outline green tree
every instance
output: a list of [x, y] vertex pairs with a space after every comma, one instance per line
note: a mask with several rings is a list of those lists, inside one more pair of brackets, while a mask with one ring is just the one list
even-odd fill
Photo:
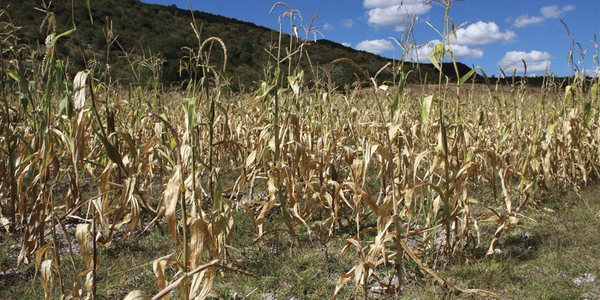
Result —
[[183, 38], [175, 36], [168, 36], [152, 42], [148, 46], [153, 54], [160, 53], [166, 61], [163, 65], [162, 72], [162, 83], [170, 83], [174, 81], [178, 81], [184, 79], [184, 78], [179, 77], [179, 60], [189, 53], [183, 47], [192, 47], [192, 45]]

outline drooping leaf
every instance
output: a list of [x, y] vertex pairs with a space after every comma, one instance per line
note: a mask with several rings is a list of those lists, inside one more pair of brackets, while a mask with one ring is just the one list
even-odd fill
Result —
[[459, 82], [459, 86], [463, 85], [469, 78], [475, 74], [476, 70], [481, 68], [477, 67], [468, 72], [467, 74], [463, 75]]
[[84, 108], [85, 103], [86, 99], [86, 83], [89, 72], [88, 70], [84, 70], [77, 73], [73, 82], [74, 98], [74, 108], [78, 111]]
[[[129, 292], [123, 300], [152, 300], [152, 298], [146, 295], [143, 291], [139, 290], [134, 290], [130, 292]], [[163, 298], [166, 299], [168, 299], [168, 295], [167, 294], [167, 298]]]
[[181, 178], [180, 166], [178, 165], [173, 168], [173, 174], [167, 185], [163, 194], [165, 211], [165, 217], [174, 242], [177, 243], [177, 222], [175, 214], [176, 210], [176, 206], [180, 196], [181, 190], [182, 179]]
[[422, 110], [422, 115], [421, 113], [423, 127], [426, 128], [429, 122], [431, 109], [433, 100], [433, 95], [429, 95], [423, 99]]
[[89, 230], [90, 224], [79, 224], [76, 228], [76, 236], [82, 257], [88, 269], [91, 269], [92, 265], [89, 249], [88, 242], [90, 234], [89, 235]]

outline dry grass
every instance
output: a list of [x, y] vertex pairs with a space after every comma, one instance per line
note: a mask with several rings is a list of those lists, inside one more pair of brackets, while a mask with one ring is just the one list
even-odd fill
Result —
[[[194, 49], [181, 61], [184, 69], [198, 79], [187, 82], [187, 89], [163, 92], [155, 79], [150, 88], [138, 82], [123, 90], [107, 76], [98, 76], [94, 62], [72, 80], [65, 75], [65, 63], [53, 57], [52, 40], [48, 40], [41, 64], [25, 69], [27, 49], [20, 48], [9, 25], [1, 48], [9, 64], [2, 71], [0, 188], [3, 226], [9, 234], [5, 244], [16, 265], [3, 261], [3, 268], [38, 280], [46, 299], [61, 295], [71, 299], [94, 298], [101, 294], [118, 298], [134, 299], [175, 295], [180, 298], [234, 297], [219, 288], [237, 290], [246, 279], [244, 291], [278, 285], [285, 297], [298, 294], [297, 286], [304, 286], [302, 297], [370, 297], [374, 280], [386, 297], [409, 291], [408, 284], [426, 277], [446, 289], [441, 293], [498, 297], [511, 291], [447, 279], [453, 276], [444, 273], [452, 262], [488, 260], [507, 242], [502, 238], [527, 224], [529, 209], [536, 209], [536, 198], [551, 190], [576, 189], [598, 178], [600, 129], [597, 81], [578, 76], [565, 91], [552, 92], [549, 86], [533, 92], [525, 85], [480, 89], [465, 84], [467, 76], [453, 89], [438, 84], [437, 90], [405, 91], [404, 73], [384, 65], [381, 72], [399, 72], [397, 88], [381, 92], [375, 76], [366, 97], [358, 88], [341, 95], [327, 83], [327, 73], [318, 68], [298, 71], [293, 62], [304, 58], [307, 39], [270, 47], [272, 60], [266, 63], [264, 80], [253, 94], [234, 95], [226, 92], [227, 81], [222, 66], [211, 66], [210, 54], [227, 48], [218, 38], [207, 38]], [[139, 246], [136, 241], [159, 232], [170, 237], [167, 241], [156, 237], [163, 246], [130, 265], [149, 266], [125, 270], [116, 265], [128, 250]], [[109, 285], [116, 274], [132, 277], [124, 290], [111, 289]], [[140, 64], [159, 74], [160, 60], [148, 59]], [[303, 72], [313, 72], [318, 81], [305, 84]], [[261, 263], [279, 265], [282, 273], [269, 272]], [[288, 7], [282, 17], [294, 17], [298, 12]], [[326, 289], [313, 289], [310, 284], [318, 279]], [[299, 269], [285, 270], [286, 257]], [[306, 38], [315, 32], [311, 25], [305, 28]], [[156, 286], [150, 287], [148, 277], [156, 277]], [[390, 285], [393, 274], [401, 279]], [[335, 63], [353, 63], [347, 58]], [[339, 276], [331, 283], [333, 270]], [[312, 256], [295, 252], [300, 248]]]

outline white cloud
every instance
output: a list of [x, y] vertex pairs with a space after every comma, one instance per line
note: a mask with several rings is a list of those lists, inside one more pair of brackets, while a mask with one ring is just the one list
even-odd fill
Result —
[[[545, 19], [552, 18], [558, 18], [566, 12], [570, 11], [575, 10], [575, 6], [569, 5], [565, 5], [560, 10], [556, 4], [552, 6], [543, 6], [540, 10], [542, 17], [538, 16], [533, 16], [531, 17], [527, 14], [521, 15], [515, 19], [513, 26], [518, 27], [525, 27], [529, 25], [542, 23]], [[512, 18], [507, 18], [506, 21], [508, 22], [512, 21]]]
[[465, 28], [459, 28], [456, 32], [457, 40], [452, 35], [450, 43], [468, 46], [479, 46], [493, 44], [498, 42], [507, 43], [514, 42], [516, 35], [513, 31], [507, 30], [503, 33], [500, 30], [498, 26], [495, 22], [491, 22], [487, 23], [480, 20], [479, 22], [472, 24]]
[[[484, 54], [483, 50], [476, 48], [470, 48], [474, 47], [492, 44], [500, 42], [505, 43], [515, 42], [516, 34], [512, 31], [508, 30], [501, 32], [497, 24], [493, 22], [488, 23], [480, 21], [465, 28], [459, 28], [456, 32], [456, 39], [453, 34], [449, 42], [456, 60], [471, 59], [477, 59], [482, 58]], [[434, 48], [436, 44], [441, 44], [441, 40], [433, 40], [427, 44], [407, 52], [406, 59], [412, 61], [429, 62], [428, 56]], [[447, 53], [444, 57], [444, 61], [451, 61], [451, 55]]]
[[513, 25], [516, 27], [525, 27], [532, 24], [536, 24], [540, 23], [544, 21], [544, 18], [540, 17], [532, 16], [531, 18], [527, 13], [526, 15], [522, 15], [516, 18], [516, 19]]
[[347, 47], [351, 47], [351, 43], [345, 42], [344, 43], [340, 43], [343, 45]]
[[550, 61], [553, 57], [547, 52], [535, 51], [535, 50], [528, 53], [523, 51], [513, 51], [507, 52], [503, 58], [498, 62], [497, 66], [503, 69], [509, 66], [516, 68], [518, 73], [522, 73], [524, 70], [524, 66], [522, 60], [524, 60], [527, 66], [527, 73], [540, 72], [544, 72], [545, 70], [550, 68], [551, 63]]
[[[483, 57], [484, 53], [481, 49], [473, 49], [466, 46], [460, 45], [451, 45], [452, 50], [454, 54], [455, 59], [458, 60], [464, 59], [471, 58], [477, 59]], [[446, 56], [450, 57], [450, 54]]]
[[[406, 54], [406, 59], [409, 61], [417, 61], [426, 63], [430, 62], [428, 56], [437, 44], [441, 44], [441, 40], [433, 40], [427, 44], [415, 49], [415, 47]], [[454, 54], [455, 60], [460, 60], [464, 59], [473, 58], [477, 59], [483, 57], [484, 53], [481, 49], [473, 49], [463, 45], [451, 45], [452, 50]], [[451, 61], [451, 55], [447, 53], [444, 57], [444, 61]]]
[[585, 70], [585, 75], [588, 76], [593, 77], [595, 78], [600, 77], [600, 67], [596, 66], [594, 70]]
[[545, 18], [559, 18], [564, 12], [575, 10], [575, 6], [569, 5], [564, 5], [562, 9], [559, 9], [557, 5], [552, 5], [554, 6], [548, 6], [542, 7], [540, 11], [544, 17]]
[[327, 23], [322, 26], [322, 28], [326, 30], [333, 30], [336, 28], [329, 23]]
[[351, 19], [343, 19], [341, 20], [343, 27], [351, 28], [354, 27], [355, 21]]
[[394, 0], [364, 0], [363, 6], [370, 10], [367, 12], [368, 20], [368, 24], [373, 27], [383, 27], [394, 26], [397, 31], [403, 30], [407, 21], [412, 20], [413, 16], [425, 14], [430, 10], [432, 6], [428, 4], [424, 4], [424, 0], [406, 0], [402, 1]]
[[358, 50], [361, 50], [369, 52], [376, 54], [380, 54], [384, 52], [385, 51], [393, 50], [395, 49], [391, 41], [383, 39], [379, 39], [375, 40], [366, 40], [361, 42], [357, 44], [355, 48]]

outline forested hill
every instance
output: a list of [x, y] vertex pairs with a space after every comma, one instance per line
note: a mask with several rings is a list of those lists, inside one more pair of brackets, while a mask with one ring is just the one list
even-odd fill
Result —
[[[21, 28], [16, 32], [23, 42], [34, 46], [43, 45], [48, 32], [52, 32], [45, 10], [54, 13], [57, 35], [73, 28], [72, 15], [80, 38], [88, 58], [94, 57], [103, 63], [108, 61], [114, 73], [114, 77], [124, 81], [134, 80], [131, 63], [160, 53], [164, 61], [160, 78], [163, 83], [170, 84], [184, 80], [179, 73], [179, 60], [190, 53], [186, 48], [199, 48], [199, 42], [191, 25], [193, 21], [190, 11], [171, 6], [146, 4], [136, 0], [98, 0], [90, 1], [91, 18], [85, 1], [61, 1], [53, 1], [50, 7], [45, 8], [40, 0], [0, 0], [0, 6], [6, 10], [0, 18], [0, 22], [10, 22]], [[227, 46], [227, 77], [236, 88], [253, 84], [264, 77], [264, 67], [269, 60], [269, 53], [264, 49], [272, 49], [280, 36], [277, 31], [255, 24], [204, 12], [193, 11], [201, 40], [211, 37], [219, 37]], [[367, 52], [356, 50], [328, 40], [319, 40], [306, 47], [313, 67], [323, 66], [328, 70], [336, 84], [343, 86], [356, 81], [356, 76], [362, 76], [355, 67], [347, 63], [329, 64], [337, 58], [349, 58], [372, 76], [390, 60]], [[60, 39], [57, 49], [58, 56], [73, 63], [69, 72], [73, 74], [85, 66], [75, 33]], [[421, 64], [421, 74], [429, 73], [427, 78], [438, 80], [435, 70], [431, 64]], [[210, 57], [216, 66], [223, 60], [223, 52], [215, 45]], [[311, 67], [305, 55], [299, 65], [309, 77]], [[105, 33], [111, 28], [117, 42], [108, 47]], [[386, 71], [379, 74], [378, 81], [392, 80], [392, 72]], [[151, 78], [151, 72], [146, 68], [135, 68], [143, 78]], [[459, 63], [460, 74], [466, 74], [471, 68]], [[283, 45], [289, 45], [289, 36], [284, 36]], [[446, 75], [455, 76], [454, 70], [447, 70]], [[415, 80], [417, 72], [411, 72], [411, 80]], [[8, 32], [10, 27], [3, 27], [4, 33]], [[129, 61], [123, 58], [129, 54]], [[416, 68], [410, 64], [406, 68]]]

